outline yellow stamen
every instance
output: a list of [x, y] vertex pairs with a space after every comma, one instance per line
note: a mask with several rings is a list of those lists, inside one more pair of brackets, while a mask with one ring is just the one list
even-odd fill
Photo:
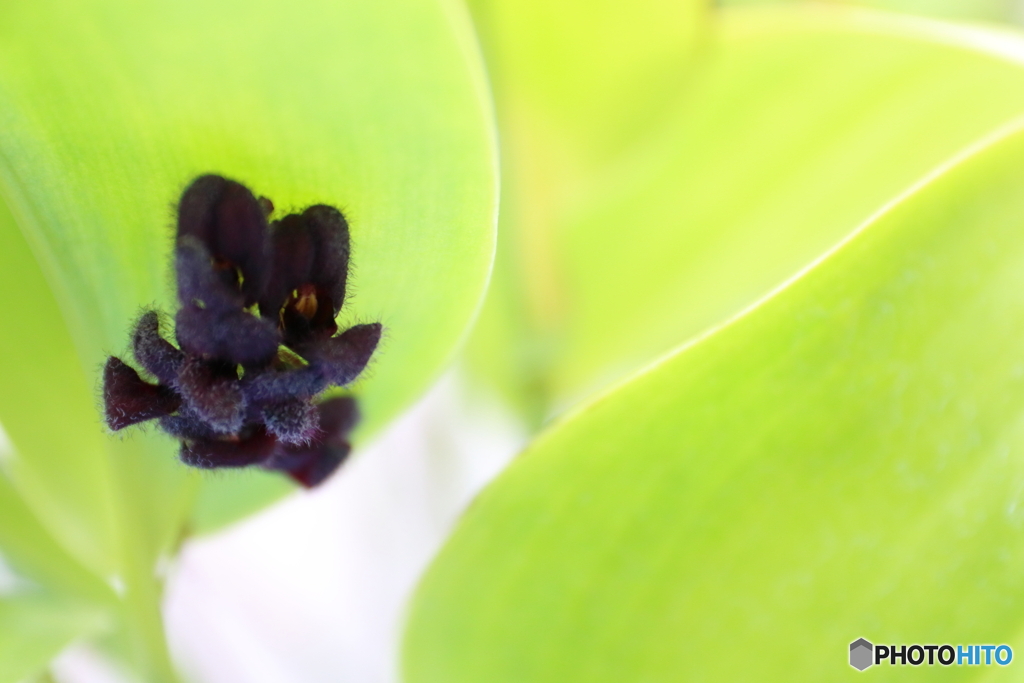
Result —
[[318, 305], [315, 287], [309, 285], [305, 285], [299, 289], [294, 304], [295, 308], [301, 315], [307, 319], [312, 319], [316, 313]]

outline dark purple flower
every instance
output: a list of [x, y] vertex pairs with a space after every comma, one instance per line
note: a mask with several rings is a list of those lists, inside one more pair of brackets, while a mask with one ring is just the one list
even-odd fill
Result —
[[166, 386], [152, 385], [144, 381], [135, 370], [115, 357], [109, 357], [104, 370], [104, 387], [103, 391], [106, 420], [111, 429], [116, 430], [141, 422], [170, 414], [177, 410], [181, 402], [179, 397]]
[[331, 206], [315, 205], [298, 214], [287, 216], [272, 226], [271, 239], [273, 258], [272, 274], [259, 302], [261, 316], [279, 322], [284, 343], [305, 357], [323, 355], [319, 350], [330, 342], [337, 329], [335, 319], [344, 302], [350, 251], [348, 224], [341, 212]]
[[213, 260], [212, 265], [224, 283], [237, 289], [243, 294], [245, 306], [255, 303], [262, 293], [269, 275], [271, 258], [267, 236], [267, 215], [264, 207], [245, 186], [216, 175], [204, 175], [196, 179], [184, 192], [179, 203], [177, 234], [179, 241], [190, 238], [206, 249]]
[[324, 390], [349, 384], [363, 371], [383, 332], [379, 323], [357, 325], [338, 334], [335, 318], [344, 304], [350, 249], [348, 225], [342, 213], [333, 207], [318, 205], [268, 224], [274, 206], [267, 198], [256, 198], [244, 185], [215, 175], [204, 175], [188, 186], [180, 201], [174, 263], [180, 307], [175, 317], [176, 346], [162, 336], [160, 314], [149, 310], [137, 321], [132, 337], [134, 358], [157, 382], [151, 384], [118, 358], [110, 357], [103, 376], [107, 425], [114, 430], [156, 418], [162, 431], [181, 440], [181, 461], [203, 469], [255, 465], [287, 474], [306, 487], [316, 486], [330, 475], [349, 454], [348, 435], [359, 417], [354, 399], [348, 396], [317, 402]]
[[307, 487], [315, 486], [328, 477], [347, 457], [351, 449], [347, 438], [348, 434], [358, 421], [358, 412], [355, 400], [350, 397], [339, 397], [323, 402], [317, 406], [319, 421], [319, 432], [309, 443], [303, 444], [291, 445], [278, 449], [272, 457], [270, 463], [273, 468], [287, 472], [295, 479]]

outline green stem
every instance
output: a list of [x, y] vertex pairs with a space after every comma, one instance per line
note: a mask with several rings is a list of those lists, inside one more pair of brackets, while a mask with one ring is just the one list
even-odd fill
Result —
[[[179, 683], [168, 651], [161, 610], [163, 583], [156, 570], [157, 558], [170, 551], [171, 535], [176, 538], [178, 532], [172, 520], [182, 521], [181, 511], [165, 516], [159, 500], [146, 499], [146, 492], [159, 491], [161, 479], [167, 490], [176, 490], [173, 469], [167, 474], [147, 463], [145, 453], [138, 443], [114, 443], [110, 449], [115, 496], [113, 502], [119, 508], [115, 516], [119, 525], [121, 579], [124, 585], [120, 587], [123, 621], [126, 627], [124, 643], [127, 649], [125, 655], [139, 679], [148, 683]], [[151, 486], [139, 486], [148, 479], [152, 481]]]
[[167, 647], [161, 611], [162, 582], [153, 575], [153, 567], [139, 564], [142, 557], [125, 558], [134, 565], [126, 579], [126, 589], [123, 599], [124, 621], [128, 629], [127, 637], [134, 668], [142, 680], [152, 683], [178, 683], [179, 679], [174, 670]]

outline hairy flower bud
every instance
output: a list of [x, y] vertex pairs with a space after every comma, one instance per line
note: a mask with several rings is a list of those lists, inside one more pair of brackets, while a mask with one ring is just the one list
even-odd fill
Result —
[[307, 488], [321, 483], [344, 461], [350, 450], [348, 435], [359, 417], [354, 398], [340, 397], [317, 403], [317, 397], [328, 388], [348, 385], [362, 372], [377, 347], [383, 330], [379, 323], [357, 325], [338, 334], [335, 319], [344, 303], [350, 253], [348, 224], [339, 210], [319, 204], [268, 225], [274, 206], [268, 198], [257, 198], [242, 184], [214, 175], [197, 177], [180, 198], [174, 264], [180, 308], [175, 316], [176, 347], [160, 334], [160, 314], [149, 310], [138, 319], [132, 334], [133, 352], [140, 365], [160, 383], [149, 384], [120, 359], [111, 356], [104, 371], [104, 400], [108, 427], [114, 430], [156, 418], [162, 431], [181, 441], [180, 458], [186, 464], [203, 469], [256, 466], [285, 473]]

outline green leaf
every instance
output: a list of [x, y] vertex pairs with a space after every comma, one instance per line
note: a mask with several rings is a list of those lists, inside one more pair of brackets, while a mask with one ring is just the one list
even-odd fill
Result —
[[40, 593], [33, 593], [14, 597], [0, 597], [0, 683], [16, 683], [43, 670], [52, 658], [75, 638], [100, 632], [109, 626], [109, 616], [94, 607]]
[[113, 594], [107, 586], [66, 552], [50, 535], [4, 476], [0, 476], [0, 558], [19, 572], [24, 577], [54, 593], [65, 594], [100, 604], [113, 602]]
[[[1023, 648], [1024, 558], [1024, 298], [1024, 120], [937, 171], [759, 304], [551, 428], [476, 501], [422, 583], [414, 602], [406, 644], [406, 681], [524, 681], [836, 680], [861, 675], [847, 665], [846, 645], [862, 635], [875, 643], [1004, 643]], [[882, 666], [871, 674], [896, 681], [916, 672]], [[957, 680], [974, 679], [980, 671], [967, 667], [943, 672]], [[985, 672], [1001, 679], [1015, 675], [1008, 669]], [[937, 673], [921, 666], [918, 679]]]
[[573, 1], [554, 3], [537, 0], [477, 0], [471, 4], [495, 86], [502, 136], [503, 189], [498, 258], [488, 299], [469, 348], [474, 367], [528, 412], [544, 411], [547, 365], [552, 357], [552, 338], [563, 318], [565, 303], [560, 280], [560, 255], [555, 250], [554, 235], [564, 221], [567, 200], [576, 195], [589, 176], [645, 140], [665, 122], [684, 91], [690, 64], [708, 23], [707, 6], [699, 0], [645, 0], [633, 4]]
[[[529, 128], [531, 136], [546, 131], [558, 134], [550, 141], [556, 148], [528, 151], [557, 157], [564, 154], [574, 162], [590, 163], [616, 153], [646, 134], [649, 123], [656, 121], [680, 95], [682, 78], [707, 22], [706, 4], [696, 0], [645, 0], [629, 5], [608, 0], [571, 0], [555, 3], [538, 0], [476, 0], [470, 3], [498, 92], [502, 123], [512, 135], [520, 133], [519, 124]], [[508, 146], [515, 157], [520, 150], [515, 144]]]
[[[480, 372], [538, 395], [547, 416], [624, 376], [742, 309], [835, 243], [876, 210], [936, 166], [995, 127], [1024, 112], [1024, 80], [1018, 39], [860, 10], [785, 8], [721, 12], [703, 55], [690, 74], [682, 102], [619, 155], [573, 168], [573, 183], [524, 185], [507, 195], [509, 249], [500, 254], [495, 290], [482, 316], [483, 327], [472, 348]], [[554, 131], [516, 126], [518, 111], [513, 107], [500, 116], [512, 133], [510, 158], [525, 158], [526, 170], [506, 172], [506, 179], [568, 177], [552, 154]], [[511, 349], [498, 344], [510, 336], [518, 339]], [[558, 45], [551, 45], [550, 59], [556, 60]]]
[[0, 586], [0, 683], [13, 683], [42, 670], [54, 655], [73, 639], [99, 635], [112, 629], [116, 606], [114, 595], [108, 587], [71, 557], [52, 539], [6, 479], [0, 476], [0, 566], [15, 570], [19, 582], [12, 593], [5, 594], [5, 587]]
[[[1018, 6], [1011, 0], [836, 0], [848, 5], [867, 7], [889, 11], [936, 17], [948, 19], [1017, 23], [1021, 23], [1021, 17]], [[722, 6], [731, 7], [777, 4], [791, 0], [723, 0]]]
[[[364, 412], [363, 435], [372, 433], [411, 401], [435, 378], [454, 350], [477, 306], [489, 272], [493, 249], [496, 184], [494, 143], [484, 80], [465, 17], [454, 3], [412, 0], [388, 7], [310, 0], [297, 7], [270, 2], [169, 2], [128, 5], [112, 0], [96, 0], [81, 6], [49, 1], [9, 8], [0, 31], [0, 190], [57, 295], [91, 385], [104, 355], [125, 349], [130, 324], [143, 306], [173, 307], [170, 266], [172, 206], [184, 185], [201, 172], [216, 171], [242, 180], [285, 210], [320, 201], [340, 205], [351, 219], [354, 244], [353, 297], [342, 314], [342, 322], [382, 320], [387, 337], [358, 391]], [[169, 458], [170, 447], [146, 444], [127, 457]]]
[[[0, 375], [3, 379], [3, 389], [0, 393], [0, 421], [14, 448], [3, 456], [4, 468], [16, 482], [19, 493], [58, 542], [97, 575], [106, 578], [118, 574], [118, 549], [110, 479], [107, 471], [105, 439], [90, 381], [83, 373], [59, 309], [37, 265], [4, 204], [0, 203], [0, 292], [4, 293], [5, 334], [0, 335]], [[13, 512], [0, 518], [5, 534], [14, 533], [18, 517]], [[2, 496], [10, 502], [19, 496], [12, 491]]]

